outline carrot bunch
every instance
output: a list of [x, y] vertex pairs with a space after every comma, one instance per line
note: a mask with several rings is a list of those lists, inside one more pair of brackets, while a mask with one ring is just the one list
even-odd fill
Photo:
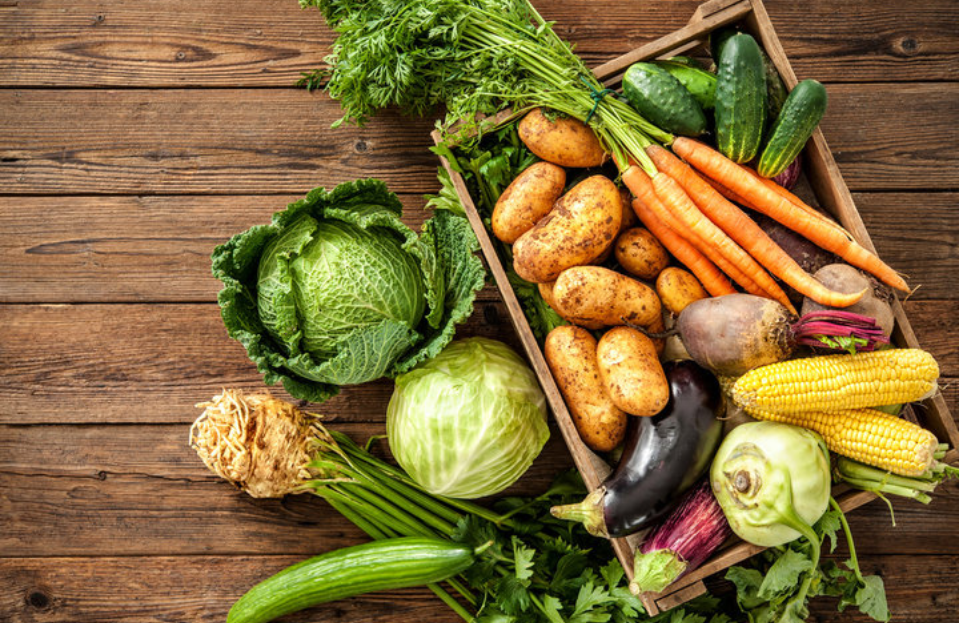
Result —
[[866, 292], [843, 293], [830, 290], [808, 273], [781, 248], [733, 201], [770, 217], [855, 266], [869, 272], [893, 288], [908, 292], [906, 282], [874, 254], [857, 243], [846, 231], [773, 181], [764, 179], [704, 144], [684, 137], [677, 137], [672, 145], [673, 152], [653, 144], [646, 151], [659, 171], [652, 177], [632, 163], [622, 168], [622, 180], [636, 198], [633, 207], [638, 217], [678, 259], [684, 262], [713, 296], [730, 293], [733, 289], [727, 277], [750, 293], [776, 300], [795, 313], [793, 306], [773, 275], [810, 299], [829, 307], [847, 307], [859, 301]]

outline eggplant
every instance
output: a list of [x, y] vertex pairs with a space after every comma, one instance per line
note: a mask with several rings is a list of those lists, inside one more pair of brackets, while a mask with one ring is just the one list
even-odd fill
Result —
[[582, 522], [590, 533], [604, 538], [618, 538], [640, 531], [668, 515], [679, 502], [683, 493], [698, 481], [707, 470], [721, 439], [725, 405], [719, 382], [709, 371], [692, 361], [667, 362], [663, 367], [670, 387], [670, 398], [663, 411], [653, 417], [630, 417], [623, 454], [616, 468], [600, 487], [593, 491], [580, 503], [553, 507], [550, 513], [561, 519]]

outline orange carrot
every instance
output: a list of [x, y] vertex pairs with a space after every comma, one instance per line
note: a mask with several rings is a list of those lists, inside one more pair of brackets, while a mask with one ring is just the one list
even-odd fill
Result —
[[771, 190], [775, 192], [788, 201], [805, 212], [829, 225], [841, 230], [846, 236], [852, 239], [851, 235], [837, 223], [818, 210], [807, 204], [796, 195], [770, 178], [765, 178], [749, 167], [743, 167], [744, 170]]
[[701, 178], [727, 199], [739, 205], [755, 211], [758, 211], [747, 201], [718, 182], [708, 177], [703, 177]]
[[748, 293], [767, 298], [773, 298], [734, 264], [728, 260], [714, 247], [705, 242], [693, 231], [683, 225], [666, 207], [656, 195], [649, 177], [644, 171], [637, 166], [632, 166], [621, 173], [623, 182], [637, 198], [641, 199], [650, 210], [671, 229], [691, 244]]
[[713, 263], [686, 240], [655, 215], [651, 209], [646, 206], [642, 200], [637, 198], [632, 201], [633, 210], [644, 225], [663, 245], [670, 253], [693, 273], [711, 296], [719, 296], [736, 292], [725, 276]]
[[760, 287], [795, 314], [795, 309], [783, 291], [762, 267], [721, 229], [705, 216], [677, 182], [661, 170], [656, 176], [651, 179], [656, 194], [668, 208], [677, 216], [684, 226], [694, 231], [708, 244], [712, 246], [749, 276]]
[[823, 220], [811, 217], [807, 212], [757, 180], [741, 166], [724, 157], [720, 153], [701, 143], [684, 137], [677, 137], [673, 143], [673, 151], [702, 173], [719, 182], [751, 203], [756, 209], [800, 234], [824, 249], [834, 253], [849, 263], [872, 274], [891, 287], [904, 291], [909, 291], [907, 284], [899, 275], [874, 254], [849, 238], [839, 228], [823, 225]]
[[659, 146], [654, 145], [647, 148], [647, 152], [659, 170], [674, 179], [694, 202], [700, 211], [750, 254], [764, 267], [800, 293], [821, 304], [830, 307], [847, 307], [859, 301], [867, 290], [850, 294], [832, 291], [808, 273], [780, 247], [751, 219], [739, 208], [727, 200], [688, 166], [667, 150]]

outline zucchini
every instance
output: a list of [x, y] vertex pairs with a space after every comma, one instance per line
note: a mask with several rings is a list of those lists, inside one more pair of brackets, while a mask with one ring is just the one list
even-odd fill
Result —
[[264, 623], [286, 614], [331, 601], [378, 590], [396, 589], [442, 581], [465, 571], [475, 560], [476, 551], [470, 547], [449, 541], [423, 537], [403, 537], [372, 542], [332, 551], [306, 560], [281, 571], [253, 587], [234, 604], [227, 615], [227, 623]]
[[796, 158], [823, 117], [827, 103], [826, 91], [822, 84], [814, 80], [803, 80], [789, 94], [773, 127], [757, 166], [757, 172], [764, 177], [771, 178], [780, 174]]
[[716, 75], [683, 61], [677, 62], [674, 58], [663, 61], [654, 61], [654, 64], [662, 68], [675, 78], [687, 89], [700, 105], [703, 110], [709, 110], [714, 107], [715, 97]]
[[738, 163], [748, 162], [755, 157], [761, 147], [766, 115], [767, 87], [761, 49], [753, 37], [743, 33], [736, 33], [722, 44], [717, 74], [715, 117], [717, 149], [725, 156]]
[[688, 136], [698, 136], [706, 132], [707, 122], [702, 108], [690, 92], [674, 77], [664, 69], [652, 63], [640, 62], [630, 66], [625, 73], [622, 81], [623, 93], [631, 105], [647, 119], [667, 132]]

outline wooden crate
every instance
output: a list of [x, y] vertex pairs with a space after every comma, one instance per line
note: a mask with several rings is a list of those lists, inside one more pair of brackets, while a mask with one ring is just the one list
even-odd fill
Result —
[[[798, 82], [778, 39], [761, 0], [709, 0], [697, 9], [686, 26], [594, 69], [593, 74], [607, 86], [617, 88], [627, 67], [638, 61], [702, 51], [710, 31], [736, 23], [757, 38], [777, 68], [788, 89], [792, 89]], [[446, 159], [441, 158], [465, 207], [471, 224], [479, 239], [482, 250], [530, 362], [540, 381], [562, 435], [587, 486], [591, 489], [599, 486], [612, 468], [582, 442], [506, 274], [491, 239], [460, 175], [452, 169]], [[804, 177], [820, 207], [832, 214], [863, 246], [875, 250], [821, 131], [817, 128], [804, 151]], [[705, 592], [703, 579], [742, 561], [764, 549], [733, 538], [698, 569], [684, 576], [661, 593], [640, 595], [645, 607], [653, 615], [683, 603]], [[951, 447], [945, 461], [956, 463], [959, 458], [959, 432], [942, 396], [938, 394], [925, 402], [916, 414], [918, 421]], [[892, 338], [895, 344], [906, 347], [919, 347], [918, 342], [898, 299], [892, 302], [897, 325]], [[874, 494], [838, 486], [833, 492], [843, 511], [850, 511], [874, 499]], [[632, 556], [642, 537], [634, 536], [613, 540], [613, 546], [628, 575], [632, 577]], [[443, 137], [434, 131], [433, 140], [439, 144]], [[504, 121], [510, 117], [507, 111], [496, 120]]]

